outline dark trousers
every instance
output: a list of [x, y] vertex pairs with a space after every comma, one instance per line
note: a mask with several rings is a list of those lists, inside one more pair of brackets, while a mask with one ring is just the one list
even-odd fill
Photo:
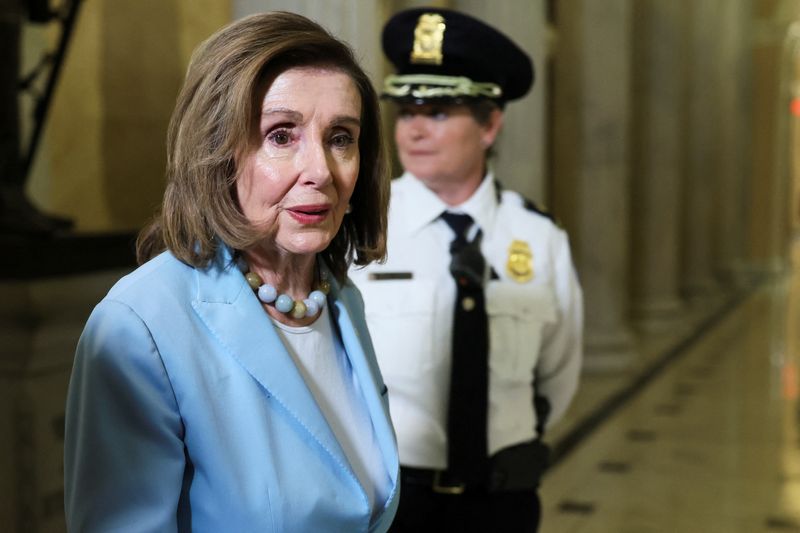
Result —
[[518, 533], [535, 533], [538, 529], [540, 517], [540, 501], [536, 489], [522, 491], [490, 493], [484, 490], [468, 491], [459, 495], [440, 494], [433, 491], [432, 487], [410, 482], [402, 482], [399, 507], [394, 521], [390, 529], [390, 533]]

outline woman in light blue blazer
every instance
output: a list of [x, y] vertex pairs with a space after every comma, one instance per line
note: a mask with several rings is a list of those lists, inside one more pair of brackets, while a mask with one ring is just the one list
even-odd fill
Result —
[[351, 532], [388, 530], [398, 502], [398, 460], [386, 393], [365, 323], [362, 297], [345, 276], [349, 263], [364, 264], [384, 257], [388, 186], [376, 95], [349, 48], [310, 20], [288, 13], [271, 13], [244, 18], [220, 30], [195, 50], [168, 134], [168, 183], [161, 212], [138, 240], [140, 260], [152, 258], [118, 282], [92, 312], [78, 346], [68, 397], [65, 450], [65, 499], [68, 528], [74, 532]]

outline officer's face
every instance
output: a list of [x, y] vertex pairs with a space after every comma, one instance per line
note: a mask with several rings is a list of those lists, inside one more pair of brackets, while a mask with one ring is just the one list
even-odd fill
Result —
[[500, 110], [485, 124], [479, 124], [466, 105], [409, 104], [400, 106], [395, 129], [395, 140], [403, 167], [421, 180], [430, 188], [435, 191], [445, 187], [479, 183], [484, 174], [486, 150], [493, 143], [499, 128]]

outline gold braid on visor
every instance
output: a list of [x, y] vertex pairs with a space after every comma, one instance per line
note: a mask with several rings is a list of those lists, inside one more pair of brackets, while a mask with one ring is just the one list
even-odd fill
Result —
[[409, 97], [423, 99], [441, 97], [478, 97], [498, 99], [502, 97], [502, 88], [494, 83], [483, 83], [475, 82], [466, 77], [462, 77], [422, 74], [410, 74], [408, 75], [390, 75], [384, 80], [383, 96], [398, 98], [405, 98]]

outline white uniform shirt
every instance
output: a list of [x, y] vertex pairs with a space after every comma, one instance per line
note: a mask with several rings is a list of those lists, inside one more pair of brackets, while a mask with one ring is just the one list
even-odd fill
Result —
[[[494, 177], [489, 173], [473, 196], [460, 206], [450, 208], [416, 178], [408, 173], [392, 183], [388, 236], [388, 257], [386, 263], [352, 268], [349, 275], [361, 291], [365, 302], [367, 319], [379, 364], [389, 391], [390, 411], [397, 435], [401, 465], [441, 469], [447, 468], [447, 420], [452, 328], [456, 290], [449, 268], [452, 231], [439, 216], [445, 210], [469, 214], [483, 233], [481, 251], [500, 279], [489, 281], [486, 287], [486, 304], [490, 327], [488, 434], [489, 453], [536, 437], [533, 381], [536, 380], [536, 394], [547, 398], [551, 407], [548, 425], [562, 417], [577, 387], [582, 355], [582, 293], [573, 268], [566, 234], [547, 217], [526, 208], [522, 197], [511, 191], [502, 191], [499, 203]], [[518, 283], [507, 271], [511, 241], [524, 241], [532, 253], [533, 278]]]

